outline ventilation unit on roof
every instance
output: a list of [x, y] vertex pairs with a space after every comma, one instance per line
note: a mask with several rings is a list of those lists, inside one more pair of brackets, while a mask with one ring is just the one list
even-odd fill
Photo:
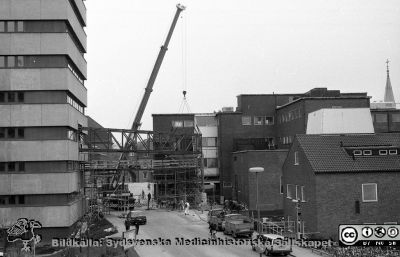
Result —
[[234, 112], [234, 107], [222, 107], [222, 112]]

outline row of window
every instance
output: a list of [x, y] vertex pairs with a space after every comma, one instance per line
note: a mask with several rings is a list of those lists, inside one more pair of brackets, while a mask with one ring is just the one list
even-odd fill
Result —
[[299, 108], [292, 110], [286, 113], [282, 114], [278, 116], [278, 123], [283, 123], [291, 121], [296, 119], [300, 119], [302, 116], [300, 108]]
[[293, 141], [294, 137], [292, 136], [286, 136], [282, 137], [279, 137], [278, 139], [281, 144], [291, 144]]
[[10, 139], [21, 138], [21, 139], [25, 137], [25, 129], [23, 128], [17, 128], [13, 127], [7, 128], [1, 127], [0, 130], [0, 138], [6, 139]]
[[25, 162], [0, 162], [0, 172], [13, 172], [18, 171], [22, 172], [25, 171]]
[[85, 108], [76, 101], [71, 97], [68, 94], [67, 96], [67, 103], [74, 107], [77, 110], [83, 114], [85, 113]]
[[217, 145], [217, 138], [215, 137], [202, 137], [202, 147], [216, 147]]
[[176, 128], [181, 127], [194, 127], [194, 122], [191, 120], [173, 120], [172, 123], [172, 127]]
[[195, 117], [196, 123], [196, 125], [200, 127], [216, 127], [218, 123], [218, 122], [215, 116], [197, 116]]
[[25, 99], [24, 92], [0, 92], [0, 103], [9, 103], [24, 102]]
[[21, 204], [25, 204], [25, 196], [23, 195], [12, 195], [8, 196], [2, 195], [0, 197], [0, 205], [10, 205]]
[[[268, 116], [254, 116], [254, 125], [274, 125], [274, 117]], [[252, 125], [252, 116], [242, 116], [242, 125]]]
[[2, 55], [4, 56], [0, 56], [0, 68], [66, 68], [68, 67], [73, 74], [78, 80], [82, 84], [84, 84], [84, 80], [83, 78], [75, 67], [67, 57], [63, 55], [40, 55], [18, 56], [11, 55], [7, 56]]
[[[372, 114], [372, 118], [373, 122], [378, 123], [387, 123], [388, 121], [388, 114], [386, 113], [374, 113], [376, 114]], [[399, 122], [400, 124], [400, 113], [393, 113], [389, 115], [391, 116], [391, 122]]]
[[81, 53], [83, 53], [84, 49], [80, 43], [76, 35], [70, 27], [66, 21], [54, 20], [44, 20], [36, 21], [30, 20], [28, 21], [0, 21], [0, 33], [21, 33], [25, 32], [26, 33], [68, 33], [71, 37], [74, 42]]
[[[397, 155], [398, 153], [397, 149], [381, 149], [373, 152], [373, 150], [354, 150], [353, 153], [354, 156], [370, 156], [378, 154], [382, 156], [389, 155]], [[375, 153], [375, 154], [372, 153], [376, 152]]]
[[[305, 190], [304, 189], [305, 187], [303, 186], [291, 184], [287, 184], [287, 198], [289, 199], [296, 200], [304, 202], [306, 202]], [[282, 191], [281, 192], [282, 194]]]

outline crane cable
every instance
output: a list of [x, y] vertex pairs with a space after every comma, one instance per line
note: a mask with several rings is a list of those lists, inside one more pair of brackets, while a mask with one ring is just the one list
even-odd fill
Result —
[[187, 18], [183, 18], [181, 15], [181, 19], [183, 19], [183, 22], [181, 28], [181, 53], [182, 59], [181, 57], [182, 67], [182, 87], [183, 99], [179, 108], [179, 113], [183, 113], [185, 110], [185, 108], [188, 113], [192, 113], [186, 97], [187, 91]]

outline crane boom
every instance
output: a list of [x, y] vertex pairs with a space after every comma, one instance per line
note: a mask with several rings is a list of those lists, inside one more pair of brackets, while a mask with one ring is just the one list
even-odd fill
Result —
[[147, 104], [151, 93], [160, 68], [167, 50], [168, 50], [168, 46], [181, 11], [185, 10], [185, 6], [178, 4], [177, 9], [170, 28], [166, 39], [163, 46], [162, 45], [149, 79], [142, 99], [138, 109], [134, 120], [132, 126], [132, 130], [138, 130], [141, 124], [141, 120]]

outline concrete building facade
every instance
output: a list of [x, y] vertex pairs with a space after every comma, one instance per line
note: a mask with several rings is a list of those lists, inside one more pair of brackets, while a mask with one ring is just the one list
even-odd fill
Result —
[[87, 127], [87, 119], [84, 113], [87, 102], [87, 91], [84, 85], [87, 74], [87, 65], [84, 56], [86, 52], [86, 35], [84, 29], [86, 25], [86, 9], [82, 0], [18, 0], [20, 1], [6, 0], [0, 2], [0, 223], [7, 226], [24, 217], [40, 221], [44, 229], [67, 233], [81, 216], [84, 208], [82, 175], [79, 170], [78, 141], [77, 131], [80, 126]]

